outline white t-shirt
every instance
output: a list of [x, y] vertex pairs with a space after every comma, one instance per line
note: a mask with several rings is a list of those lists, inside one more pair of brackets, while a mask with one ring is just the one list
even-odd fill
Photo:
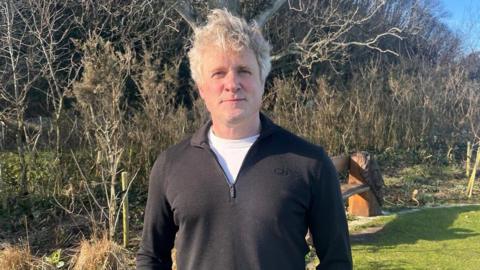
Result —
[[236, 140], [225, 139], [216, 136], [213, 132], [211, 127], [208, 133], [209, 144], [211, 148], [216, 155], [218, 160], [230, 183], [231, 184], [235, 183], [238, 173], [245, 157], [248, 151], [253, 144], [259, 136], [259, 134], [249, 137]]

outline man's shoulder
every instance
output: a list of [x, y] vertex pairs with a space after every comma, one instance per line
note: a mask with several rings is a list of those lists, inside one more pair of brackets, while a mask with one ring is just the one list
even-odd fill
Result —
[[163, 156], [164, 159], [171, 159], [180, 156], [185, 153], [190, 149], [191, 145], [191, 140], [192, 136], [191, 135], [186, 138], [185, 138], [181, 141], [168, 147], [162, 151], [159, 155], [159, 156]]
[[164, 172], [169, 170], [167, 169], [173, 167], [171, 166], [181, 162], [182, 158], [190, 156], [188, 149], [191, 147], [190, 142], [191, 136], [188, 137], [179, 142], [166, 148], [158, 154], [152, 167], [152, 171], [156, 171], [166, 173]]
[[318, 154], [318, 155], [322, 156], [326, 155], [324, 148], [320, 145], [313, 143], [302, 137], [278, 125], [277, 131], [274, 135], [274, 138], [280, 142], [285, 147], [287, 147], [299, 151]]

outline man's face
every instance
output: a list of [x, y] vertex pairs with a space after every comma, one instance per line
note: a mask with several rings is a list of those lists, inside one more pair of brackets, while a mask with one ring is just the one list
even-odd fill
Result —
[[251, 49], [246, 49], [239, 52], [235, 52], [230, 50], [226, 51], [215, 47], [204, 51], [202, 58], [201, 80], [198, 84], [200, 95], [211, 115], [214, 125], [221, 125], [225, 127], [230, 127], [251, 121], [257, 117], [261, 106], [262, 97], [264, 89], [264, 84], [260, 77], [259, 66], [255, 56]]

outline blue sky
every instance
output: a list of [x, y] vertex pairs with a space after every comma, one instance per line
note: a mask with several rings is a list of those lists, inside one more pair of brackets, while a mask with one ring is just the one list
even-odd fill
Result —
[[459, 33], [464, 43], [464, 51], [468, 53], [474, 50], [480, 50], [480, 0], [440, 0], [441, 4], [443, 5], [443, 10], [447, 12], [449, 16], [443, 19], [451, 29]]

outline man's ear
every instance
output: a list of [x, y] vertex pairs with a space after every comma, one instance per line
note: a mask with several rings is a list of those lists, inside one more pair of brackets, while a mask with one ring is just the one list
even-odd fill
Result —
[[199, 84], [197, 84], [197, 88], [200, 96], [203, 100], [204, 98], [204, 94], [203, 87]]

